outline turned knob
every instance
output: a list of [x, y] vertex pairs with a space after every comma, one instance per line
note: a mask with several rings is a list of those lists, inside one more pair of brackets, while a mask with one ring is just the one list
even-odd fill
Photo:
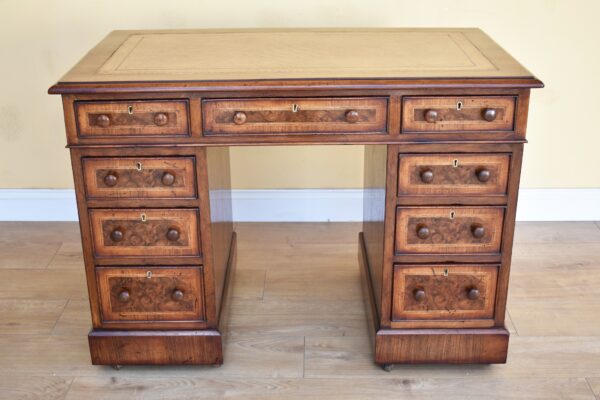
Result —
[[242, 112], [236, 112], [233, 117], [233, 122], [238, 125], [244, 124], [245, 123], [247, 118], [246, 113]]
[[179, 239], [180, 235], [179, 231], [178, 230], [174, 228], [170, 228], [167, 232], [166, 236], [169, 241], [175, 241]]
[[427, 183], [427, 184], [432, 182], [434, 178], [434, 175], [432, 170], [428, 169], [421, 172], [420, 177], [422, 182]]
[[113, 172], [109, 172], [104, 178], [103, 180], [106, 186], [112, 187], [116, 185], [118, 181], [118, 179], [117, 175]]
[[96, 124], [101, 127], [108, 127], [110, 124], [110, 119], [108, 115], [104, 114], [101, 114], [97, 116], [96, 120]]
[[473, 237], [478, 238], [478, 239], [483, 237], [485, 234], [485, 230], [483, 226], [479, 224], [473, 224], [471, 227], [471, 232], [473, 236]]
[[182, 300], [184, 295], [182, 290], [176, 289], [172, 292], [172, 296], [171, 296], [173, 300], [178, 301]]
[[173, 174], [169, 172], [165, 172], [162, 177], [161, 180], [162, 184], [166, 186], [170, 186], [174, 184], [175, 178], [174, 174]]
[[476, 288], [469, 288], [467, 292], [467, 297], [472, 300], [475, 300], [479, 298], [480, 294], [479, 290]]
[[164, 113], [157, 113], [154, 118], [154, 121], [157, 126], [163, 126], [167, 124], [168, 122], [168, 116]]
[[437, 121], [438, 117], [438, 112], [435, 110], [427, 110], [425, 113], [425, 120], [428, 122], [432, 123]]
[[476, 175], [478, 180], [483, 183], [487, 182], [490, 178], [491, 174], [490, 171], [484, 168], [483, 168], [476, 171]]
[[413, 296], [415, 300], [419, 301], [423, 301], [425, 298], [425, 293], [424, 289], [420, 288], [413, 290]]
[[347, 122], [351, 123], [355, 123], [359, 121], [359, 115], [358, 111], [354, 110], [349, 110], [351, 111], [346, 112], [345, 117]]
[[130, 294], [128, 290], [121, 290], [123, 291], [119, 292], [118, 297], [119, 301], [124, 302], [128, 302], [130, 299]]
[[483, 113], [483, 117], [486, 121], [491, 122], [495, 120], [497, 116], [497, 112], [495, 109], [491, 108], [486, 108]]
[[118, 229], [114, 229], [111, 233], [110, 236], [111, 240], [115, 242], [119, 242], [124, 239], [124, 234], [122, 230]]
[[427, 239], [430, 235], [430, 231], [428, 227], [424, 225], [421, 225], [417, 227], [417, 236], [422, 239]]

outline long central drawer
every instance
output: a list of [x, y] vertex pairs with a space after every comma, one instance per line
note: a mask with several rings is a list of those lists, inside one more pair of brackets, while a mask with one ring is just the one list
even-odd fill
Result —
[[352, 133], [385, 133], [387, 129], [387, 114], [388, 102], [387, 98], [278, 98], [262, 99], [258, 98], [246, 99], [210, 99], [202, 101], [203, 134], [208, 136], [223, 134], [279, 134], [294, 133], [317, 134], [331, 133], [335, 134]]

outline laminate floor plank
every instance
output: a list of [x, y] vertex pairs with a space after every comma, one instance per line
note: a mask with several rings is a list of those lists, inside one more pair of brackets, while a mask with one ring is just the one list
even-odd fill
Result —
[[594, 222], [517, 222], [515, 229], [515, 242], [521, 243], [600, 243], [600, 231]]
[[54, 256], [48, 265], [48, 268], [53, 269], [79, 269], [83, 270], [85, 268], [83, 258], [81, 241], [76, 242], [63, 242]]
[[[53, 377], [43, 376], [4, 376], [0, 375], [0, 398], [4, 399], [17, 400], [39, 399], [48, 400], [60, 400], [64, 399], [74, 378]], [[85, 398], [85, 396], [79, 398]]]
[[87, 298], [87, 291], [86, 287], [85, 274], [83, 270], [63, 269], [0, 269], [0, 299], [21, 299], [44, 300], [54, 300], [83, 299]]
[[51, 334], [65, 307], [67, 302], [66, 300], [33, 300], [11, 299], [0, 299], [0, 335], [11, 334], [24, 334], [47, 335]]
[[542, 379], [512, 379], [484, 381], [473, 379], [405, 379], [399, 378], [382, 380], [374, 379], [358, 379], [349, 384], [347, 380], [337, 379], [246, 379], [242, 380], [228, 379], [183, 378], [175, 379], [132, 379], [116, 377], [108, 378], [75, 378], [66, 400], [73, 400], [91, 396], [97, 400], [106, 400], [203, 399], [296, 399], [300, 400], [311, 399], [345, 399], [356, 400], [380, 398], [403, 399], [437, 399], [460, 400], [478, 398], [505, 400], [529, 399], [534, 400], [559, 399], [594, 400], [594, 396], [584, 379], [566, 379], [562, 380]]

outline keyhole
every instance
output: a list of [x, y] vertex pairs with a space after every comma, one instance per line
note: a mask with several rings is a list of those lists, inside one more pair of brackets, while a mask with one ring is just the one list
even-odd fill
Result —
[[294, 112], [295, 113], [299, 111], [299, 105], [297, 104], [293, 104], [292, 107], [292, 112]]
[[142, 222], [146, 222], [147, 221], [147, 217], [146, 214], [141, 214], [141, 220]]
[[447, 268], [445, 268], [443, 272], [443, 274], [446, 278], [449, 274], [449, 272]]
[[131, 114], [129, 115], [133, 114], [133, 106], [129, 105], [128, 108], [128, 114]]
[[142, 163], [140, 162], [136, 162], [136, 169], [137, 171], [141, 171], [142, 169]]
[[455, 211], [451, 211], [449, 217], [452, 221], [453, 220], [455, 219]]
[[146, 277], [149, 278], [153, 277], [152, 276], [152, 271], [147, 271], [146, 273]]
[[459, 111], [461, 111], [463, 108], [463, 103], [462, 101], [458, 101], [456, 105], [456, 109]]
[[459, 164], [459, 160], [458, 159], [454, 159], [452, 164], [454, 168], [457, 168]]

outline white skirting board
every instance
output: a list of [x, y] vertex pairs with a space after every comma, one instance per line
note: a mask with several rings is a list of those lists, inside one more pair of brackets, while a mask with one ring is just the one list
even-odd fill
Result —
[[[311, 221], [362, 221], [363, 212], [362, 207], [363, 189], [286, 189], [284, 190], [232, 190], [234, 220], [242, 222], [253, 221], [275, 222], [290, 221], [304, 222]], [[517, 221], [600, 221], [600, 188], [589, 189], [520, 189], [517, 217]], [[70, 189], [61, 190], [45, 189], [0, 189], [0, 221], [77, 221], [77, 214], [74, 191]]]

